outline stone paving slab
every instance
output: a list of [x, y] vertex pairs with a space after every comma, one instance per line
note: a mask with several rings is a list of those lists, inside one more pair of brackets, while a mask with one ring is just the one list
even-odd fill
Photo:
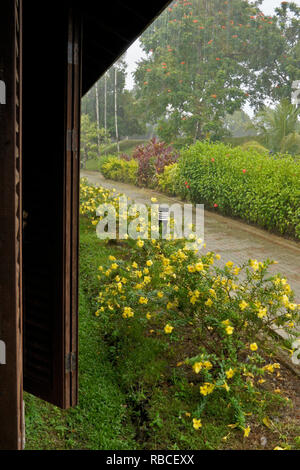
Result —
[[[279, 263], [270, 267], [270, 271], [281, 273], [283, 277], [287, 278], [295, 293], [297, 303], [300, 303], [300, 242], [290, 241], [282, 237], [277, 236], [255, 227], [247, 225], [247, 224], [206, 210], [204, 224], [206, 248], [210, 251], [218, 253], [222, 256], [221, 263], [225, 263], [230, 260], [237, 264], [241, 264], [250, 259], [264, 260], [268, 258], [272, 260], [276, 260]], [[138, 188], [129, 184], [106, 180], [101, 173], [93, 171], [82, 171], [81, 176], [86, 177], [91, 184], [100, 185], [108, 189], [115, 189], [119, 192], [123, 193], [137, 202], [149, 204], [152, 197], [156, 197], [159, 203], [165, 203], [172, 204], [176, 203], [183, 204], [183, 202], [178, 199], [167, 196], [152, 190], [142, 188]]]

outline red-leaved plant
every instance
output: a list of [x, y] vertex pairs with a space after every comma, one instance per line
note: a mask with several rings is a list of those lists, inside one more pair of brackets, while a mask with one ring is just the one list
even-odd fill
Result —
[[159, 142], [155, 137], [146, 145], [137, 146], [133, 154], [133, 158], [137, 160], [139, 165], [138, 172], [138, 184], [141, 186], [148, 186], [150, 187], [155, 185], [156, 174], [160, 174], [163, 173], [165, 166], [175, 163], [178, 159], [179, 155], [175, 153], [174, 149], [170, 146], [167, 146], [165, 142]]

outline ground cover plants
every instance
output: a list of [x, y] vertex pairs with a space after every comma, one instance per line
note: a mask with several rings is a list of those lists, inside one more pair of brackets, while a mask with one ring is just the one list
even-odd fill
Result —
[[[263, 261], [251, 260], [241, 267], [229, 262], [221, 268], [214, 264], [221, 257], [216, 253], [204, 253], [200, 256], [185, 246], [185, 242], [176, 240], [138, 240], [101, 241], [115, 250], [94, 274], [98, 280], [98, 288], [95, 297], [94, 313], [100, 322], [103, 336], [109, 345], [112, 363], [124, 388], [129, 392], [129, 402], [136, 416], [141, 439], [146, 439], [152, 443], [164, 434], [164, 443], [178, 441], [176, 445], [205, 447], [216, 446], [237, 432], [246, 440], [259, 421], [269, 423], [268, 411], [270, 404], [277, 409], [288, 406], [289, 401], [278, 387], [268, 386], [274, 377], [280, 377], [281, 365], [276, 358], [276, 351], [280, 344], [276, 334], [270, 343], [270, 328], [284, 328], [292, 337], [297, 335], [295, 327], [299, 321], [299, 305], [293, 302], [293, 294], [286, 278], [267, 273], [272, 260]], [[81, 182], [81, 212], [92, 228], [100, 221], [95, 212], [99, 204], [110, 202], [118, 211], [118, 196], [116, 192], [90, 186]], [[149, 419], [148, 427], [144, 422], [145, 414]], [[166, 420], [170, 429], [165, 430]], [[291, 349], [291, 343], [284, 346]]]

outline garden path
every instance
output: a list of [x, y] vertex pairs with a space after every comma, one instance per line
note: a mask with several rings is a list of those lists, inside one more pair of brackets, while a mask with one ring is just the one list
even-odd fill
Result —
[[[207, 251], [213, 251], [221, 255], [220, 265], [230, 260], [237, 264], [241, 264], [250, 259], [255, 259], [262, 261], [268, 258], [272, 260], [276, 260], [278, 264], [271, 266], [270, 271], [281, 273], [282, 277], [286, 277], [295, 293], [297, 303], [300, 303], [300, 242], [291, 241], [240, 221], [209, 211], [205, 211], [204, 227], [205, 231], [205, 240]], [[86, 177], [91, 184], [100, 185], [105, 188], [110, 189], [115, 188], [117, 191], [125, 194], [136, 202], [149, 204], [152, 197], [156, 197], [159, 203], [165, 203], [172, 204], [176, 203], [183, 204], [180, 200], [149, 189], [139, 188], [129, 184], [107, 180], [103, 176], [100, 172], [92, 171], [81, 171], [81, 176]]]

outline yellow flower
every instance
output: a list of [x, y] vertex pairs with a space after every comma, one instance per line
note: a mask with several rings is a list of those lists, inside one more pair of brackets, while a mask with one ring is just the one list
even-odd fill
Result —
[[147, 304], [148, 303], [148, 299], [144, 297], [140, 297], [139, 299], [139, 303], [142, 304]]
[[140, 240], [137, 241], [137, 245], [140, 249], [141, 248], [144, 246], [144, 241]]
[[204, 360], [203, 365], [207, 370], [209, 370], [213, 367], [211, 362], [209, 361], [205, 361]]
[[172, 325], [167, 324], [164, 329], [165, 333], [168, 334], [172, 333], [172, 332], [174, 328], [175, 327], [170, 326]]
[[248, 303], [244, 300], [242, 300], [239, 305], [240, 309], [243, 310], [247, 308], [248, 307]]
[[146, 318], [149, 320], [150, 320], [152, 316], [151, 315], [149, 312], [146, 314]]
[[193, 428], [197, 430], [202, 427], [201, 419], [199, 419], [193, 418]]
[[216, 254], [215, 256], [217, 260], [220, 260], [221, 259], [221, 255], [220, 254]]
[[203, 271], [204, 267], [202, 262], [198, 262], [195, 266], [195, 268], [198, 272]]
[[205, 306], [206, 304], [209, 308], [213, 303], [213, 302], [209, 297], [205, 303]]
[[153, 264], [152, 260], [147, 260], [146, 265], [149, 267], [151, 267]]
[[282, 447], [278, 446], [277, 446], [272, 450], [284, 450]]
[[223, 382], [225, 383], [221, 386], [225, 388], [226, 392], [229, 392], [230, 391], [230, 387], [228, 386], [227, 382]]
[[254, 271], [257, 271], [258, 270], [260, 265], [259, 264], [257, 260], [256, 259], [254, 260], [250, 260], [250, 265]]
[[264, 308], [260, 308], [257, 315], [258, 315], [259, 318], [262, 318], [267, 315], [267, 309], [265, 306]]
[[247, 428], [243, 428], [244, 432], [244, 437], [248, 437], [250, 433], [251, 429], [249, 426]]
[[215, 385], [211, 383], [207, 383], [207, 382], [202, 386], [200, 386], [200, 393], [205, 396], [213, 392]]
[[110, 255], [109, 258], [110, 261], [116, 261], [116, 258], [114, 256]]
[[129, 318], [134, 316], [134, 312], [133, 312], [131, 307], [124, 307], [123, 315], [122, 313], [123, 318]]
[[117, 263], [113, 263], [111, 266], [111, 270], [112, 269], [114, 270], [118, 268], [118, 264]]
[[161, 298], [164, 296], [163, 292], [158, 292], [157, 295], [160, 299]]
[[153, 197], [152, 196], [151, 201], [152, 203], [156, 203], [157, 202], [157, 198]]
[[200, 362], [196, 362], [195, 364], [194, 362], [193, 369], [196, 374], [197, 374], [201, 371], [202, 367], [202, 363]]
[[226, 328], [226, 332], [229, 336], [230, 335], [233, 333], [234, 329], [235, 328], [231, 326], [227, 326]]
[[289, 299], [287, 295], [283, 295], [281, 298], [281, 301], [285, 307], [288, 307], [290, 302], [289, 303]]
[[250, 348], [252, 351], [256, 351], [258, 348], [257, 344], [256, 343], [252, 343], [251, 345], [250, 343]]
[[209, 291], [210, 295], [216, 298], [216, 293], [214, 289], [209, 289]]
[[228, 261], [226, 264], [226, 265], [230, 270], [234, 265], [234, 263], [232, 261]]
[[194, 265], [190, 265], [188, 266], [188, 270], [190, 273], [194, 273], [195, 271], [195, 266]]
[[133, 262], [132, 265], [133, 268], [136, 269], [138, 268], [138, 264], [135, 262]]
[[227, 379], [229, 379], [233, 377], [235, 373], [235, 371], [231, 368], [225, 372]]

